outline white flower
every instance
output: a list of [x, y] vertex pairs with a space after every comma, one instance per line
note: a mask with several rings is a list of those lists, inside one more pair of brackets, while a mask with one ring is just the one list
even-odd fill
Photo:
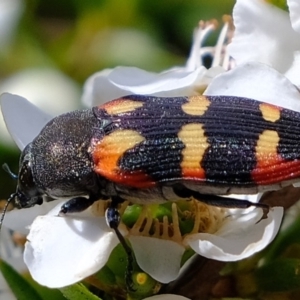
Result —
[[[122, 233], [129, 239], [140, 267], [155, 279], [163, 283], [167, 283], [177, 278], [180, 271], [180, 264], [182, 256], [186, 248], [190, 247], [196, 252], [206, 257], [226, 261], [233, 261], [247, 257], [260, 250], [272, 241], [278, 230], [282, 216], [282, 208], [273, 208], [269, 213], [266, 219], [261, 220], [262, 214], [261, 209], [237, 210], [212, 209], [210, 212], [217, 220], [208, 232], [200, 232], [197, 228], [179, 239], [171, 239], [164, 228], [164, 240], [160, 235], [149, 237], [148, 229], [138, 235], [134, 232], [135, 228], [128, 228], [121, 226]], [[119, 70], [106, 72], [109, 76], [95, 75], [88, 80], [84, 97], [87, 104], [94, 105], [126, 94], [137, 93], [160, 95], [175, 95], [195, 93], [200, 85], [206, 86], [211, 81], [205, 93], [211, 95], [219, 94], [232, 95], [238, 95], [272, 103], [285, 91], [286, 103], [280, 103], [294, 109], [298, 109], [299, 94], [296, 89], [283, 75], [264, 65], [256, 63], [250, 63], [242, 65], [211, 80], [215, 74], [210, 77], [214, 69], [207, 70], [196, 62], [193, 49], [190, 61], [185, 68], [178, 68], [157, 75], [134, 69], [122, 69], [126, 74], [139, 76], [135, 79], [125, 78]], [[64, 217], [56, 217], [61, 205], [60, 204], [45, 216], [39, 216], [32, 224], [24, 256], [29, 269], [32, 275], [39, 283], [52, 287], [60, 287], [74, 283], [96, 272], [104, 266], [112, 250], [118, 243], [116, 236], [107, 226], [104, 217], [96, 216], [91, 208], [81, 214]], [[24, 141], [20, 132], [27, 132], [25, 123], [22, 129], [14, 128], [19, 131], [15, 136], [19, 141], [21, 147], [36, 135], [31, 136], [32, 125]], [[5, 119], [9, 120], [16, 119], [16, 110], [11, 109]], [[41, 126], [35, 123], [35, 128], [41, 128], [46, 120], [42, 117]], [[152, 224], [153, 220], [147, 215], [147, 222]], [[173, 223], [177, 215], [172, 210]], [[24, 214], [31, 209], [27, 209], [19, 212]], [[258, 201], [259, 197], [255, 196], [253, 202]], [[164, 220], [163, 228], [169, 224]], [[28, 115], [33, 115], [29, 110]]]
[[[63, 218], [57, 216], [62, 203], [58, 203], [57, 207], [45, 216], [39, 216], [32, 224], [24, 256], [27, 265], [34, 279], [40, 283], [52, 287], [60, 287], [74, 283], [96, 272], [105, 265], [112, 250], [118, 243], [116, 236], [107, 226], [104, 217], [94, 216], [90, 209], [79, 215], [74, 215]], [[274, 237], [278, 230], [282, 215], [282, 208], [275, 208], [269, 212], [267, 219], [259, 221], [262, 215], [260, 209], [254, 209], [253, 211], [235, 210], [224, 213], [217, 213], [217, 224], [213, 231], [198, 233], [197, 229], [191, 234], [186, 235], [179, 241], [168, 238], [164, 239], [160, 237], [150, 237], [146, 235], [138, 235], [132, 232], [136, 229], [121, 228], [123, 234], [127, 236], [132, 246], [138, 263], [141, 268], [159, 282], [167, 283], [177, 278], [179, 274], [182, 255], [187, 247], [191, 247], [196, 252], [207, 257], [226, 261], [230, 261], [244, 258], [264, 248]], [[23, 98], [6, 94], [1, 98], [5, 113], [6, 102], [15, 103], [19, 109], [27, 107], [27, 117], [37, 116], [36, 108], [27, 105]], [[21, 219], [33, 209], [18, 210], [7, 214], [4, 225], [11, 220]], [[8, 120], [18, 119], [18, 114], [22, 115], [23, 111], [19, 112], [11, 107], [9, 111]], [[29, 130], [41, 128], [46, 120], [41, 117], [35, 120], [40, 120], [41, 124], [36, 123], [29, 125]], [[27, 143], [20, 139], [18, 143], [21, 147]], [[25, 124], [21, 130], [27, 131]], [[257, 196], [250, 201], [258, 201]], [[173, 217], [174, 222], [176, 213]]]
[[233, 15], [235, 28], [235, 33], [232, 42], [228, 47], [228, 51], [238, 64], [254, 61], [266, 64], [283, 74], [296, 85], [300, 85], [299, 73], [300, 61], [299, 50], [300, 52], [300, 20], [300, 6], [298, 0], [288, 0], [287, 3], [289, 7], [290, 14], [264, 1], [260, 0], [237, 0], [233, 11]]
[[62, 217], [57, 216], [60, 209], [61, 205], [57, 205], [48, 215], [37, 217], [31, 226], [30, 234], [27, 236], [28, 241], [25, 246], [24, 259], [33, 278], [41, 284], [50, 287], [63, 287], [79, 281], [94, 273], [105, 265], [113, 248], [118, 244], [118, 240], [113, 231], [108, 228], [104, 217], [100, 218], [87, 211], [80, 216]]
[[[149, 230], [156, 221], [148, 214], [152, 209], [145, 206], [136, 223], [132, 228], [126, 228], [124, 224], [120, 227], [123, 235], [128, 238], [133, 249], [137, 262], [141, 269], [159, 282], [167, 283], [176, 279], [179, 275], [182, 256], [186, 249], [190, 247], [197, 253], [208, 258], [226, 261], [233, 261], [248, 257], [261, 250], [272, 241], [278, 231], [283, 212], [282, 208], [275, 208], [270, 211], [267, 219], [261, 220], [263, 212], [259, 209], [241, 210], [228, 210], [207, 206], [201, 203], [197, 202], [192, 212], [197, 216], [192, 233], [181, 236], [179, 229], [176, 204], [172, 204], [173, 233], [170, 237], [168, 220], [164, 219], [161, 226], [157, 226], [155, 232], [150, 235]], [[94, 210], [94, 206], [78, 216], [73, 215], [63, 218], [57, 216], [61, 205], [57, 207], [45, 216], [40, 216], [36, 218], [32, 225], [25, 248], [24, 258], [32, 276], [38, 283], [51, 287], [61, 287], [75, 283], [95, 273], [105, 265], [113, 249], [119, 242], [113, 231], [107, 227], [103, 208], [98, 216]], [[103, 201], [99, 201], [96, 205], [102, 208]], [[200, 227], [204, 232], [198, 233]], [[146, 220], [146, 224], [142, 225]]]
[[283, 75], [274, 69], [264, 64], [255, 62], [250, 62], [238, 66], [233, 69], [215, 78], [208, 87], [204, 93], [206, 95], [219, 95], [236, 96], [250, 98], [282, 107], [297, 111], [300, 111], [300, 94], [296, 86]]
[[10, 134], [19, 148], [23, 150], [27, 144], [31, 142], [39, 133], [41, 130], [52, 118], [51, 116], [37, 108], [37, 107], [28, 101], [24, 98], [16, 95], [6, 93], [1, 95], [1, 108], [4, 120]]
[[[106, 69], [91, 76], [85, 84], [82, 100], [89, 107], [98, 105], [119, 97], [131, 94], [143, 94], [159, 96], [185, 96], [199, 94], [199, 91], [203, 91], [215, 76], [225, 71], [230, 65], [229, 57], [225, 46], [228, 41], [228, 36], [231, 36], [231, 30], [230, 21], [228, 18], [222, 30], [216, 47], [201, 47], [207, 36], [210, 32], [216, 28], [216, 23], [213, 21], [205, 23], [200, 21], [199, 26], [195, 31], [193, 43], [190, 56], [185, 66], [172, 68], [159, 74], [145, 71], [134, 67], [118, 67], [114, 69]], [[202, 65], [202, 56], [210, 54], [213, 58], [212, 68], [208, 70]]]

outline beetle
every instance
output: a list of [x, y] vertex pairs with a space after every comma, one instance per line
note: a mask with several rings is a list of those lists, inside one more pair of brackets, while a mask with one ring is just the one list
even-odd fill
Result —
[[[166, 98], [162, 97], [132, 95], [111, 101], [103, 105], [81, 111], [75, 111], [61, 115], [51, 120], [34, 140], [26, 146], [21, 155], [17, 189], [13, 196], [18, 207], [23, 208], [42, 203], [44, 195], [51, 199], [64, 198], [70, 199], [61, 209], [61, 213], [78, 212], [84, 210], [98, 199], [117, 198], [119, 202], [123, 199], [142, 203], [161, 202], [191, 197], [213, 199], [212, 195], [245, 194], [253, 194], [261, 191], [278, 189], [298, 181], [300, 176], [300, 152], [298, 144], [298, 135], [300, 124], [300, 113], [246, 98], [225, 96], [199, 96]], [[228, 200], [216, 198], [220, 205]], [[242, 200], [237, 200], [236, 206]]]
[[15, 199], [16, 205], [20, 208], [30, 207], [36, 204], [41, 204], [45, 195], [49, 200], [65, 198], [69, 199], [61, 208], [60, 214], [64, 214], [83, 211], [99, 199], [112, 199], [112, 204], [107, 213], [108, 223], [117, 232], [119, 221], [117, 204], [125, 200], [137, 203], [163, 202], [194, 198], [212, 205], [245, 208], [252, 205], [268, 210], [268, 205], [241, 200], [220, 197], [219, 195], [238, 194], [252, 194], [263, 191], [278, 189], [299, 181], [300, 175], [300, 152], [299, 141], [300, 113], [273, 105], [242, 97], [223, 96], [157, 97], [151, 96], [129, 95], [90, 109], [66, 113], [51, 120], [34, 140], [26, 146], [21, 155], [17, 188], [9, 200]]

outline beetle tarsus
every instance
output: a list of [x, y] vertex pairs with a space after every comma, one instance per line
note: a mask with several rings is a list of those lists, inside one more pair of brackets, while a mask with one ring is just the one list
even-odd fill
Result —
[[264, 215], [267, 215], [270, 209], [269, 205], [262, 203], [256, 203], [249, 201], [245, 200], [241, 200], [233, 198], [217, 196], [218, 195], [207, 194], [203, 194], [196, 191], [191, 190], [183, 186], [180, 186], [175, 189], [174, 187], [174, 192], [179, 196], [183, 198], [190, 198], [192, 197], [197, 200], [212, 206], [215, 206], [227, 208], [237, 208], [244, 209], [248, 208], [252, 206], [255, 207], [263, 209]]
[[133, 269], [133, 265], [135, 258], [132, 250], [121, 233], [118, 228], [120, 221], [120, 216], [118, 211], [117, 206], [120, 203], [124, 200], [117, 196], [114, 197], [112, 197], [112, 201], [111, 206], [107, 208], [106, 213], [106, 219], [108, 226], [114, 230], [120, 242], [126, 253], [127, 257], [127, 267], [125, 275], [125, 281], [128, 289], [133, 292], [135, 291], [134, 286], [133, 279], [132, 281]]

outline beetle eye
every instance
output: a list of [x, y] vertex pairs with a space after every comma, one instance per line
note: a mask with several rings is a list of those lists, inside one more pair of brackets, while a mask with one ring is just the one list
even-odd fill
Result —
[[[30, 191], [32, 190], [36, 190], [36, 187], [34, 182], [32, 173], [31, 164], [29, 161], [24, 161], [21, 168], [19, 172], [19, 189], [23, 191], [27, 191], [27, 193], [31, 194]], [[34, 196], [35, 192], [34, 192], [32, 196]]]
[[37, 187], [35, 183], [33, 174], [32, 170], [32, 166], [31, 151], [32, 144], [30, 142], [24, 149], [20, 158], [20, 166], [18, 178], [18, 191], [29, 199], [30, 198], [37, 196]]

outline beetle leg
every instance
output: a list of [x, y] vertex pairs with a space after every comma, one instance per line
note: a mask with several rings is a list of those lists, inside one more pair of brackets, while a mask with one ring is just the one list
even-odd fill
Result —
[[269, 205], [262, 203], [256, 203], [246, 200], [241, 200], [233, 198], [217, 196], [218, 195], [207, 194], [203, 194], [196, 191], [191, 190], [181, 185], [182, 186], [176, 187], [174, 188], [174, 192], [180, 197], [184, 198], [188, 198], [192, 197], [200, 201], [209, 205], [227, 208], [237, 208], [244, 209], [248, 208], [252, 206], [257, 207], [262, 209], [265, 215], [267, 215], [270, 209]]
[[69, 200], [65, 203], [62, 205], [60, 210], [59, 215], [63, 215], [67, 213], [75, 213], [84, 211], [86, 209], [94, 203], [94, 201], [95, 201], [93, 197], [86, 198], [84, 197], [77, 197]]
[[114, 230], [118, 238], [126, 253], [128, 262], [125, 277], [126, 284], [129, 290], [131, 291], [135, 291], [132, 279], [133, 271], [134, 255], [132, 250], [128, 245], [125, 239], [121, 233], [118, 228], [118, 226], [120, 222], [120, 216], [117, 207], [119, 203], [123, 202], [123, 199], [117, 196], [113, 196], [112, 199], [111, 205], [107, 208], [106, 213], [106, 221], [110, 228]]

